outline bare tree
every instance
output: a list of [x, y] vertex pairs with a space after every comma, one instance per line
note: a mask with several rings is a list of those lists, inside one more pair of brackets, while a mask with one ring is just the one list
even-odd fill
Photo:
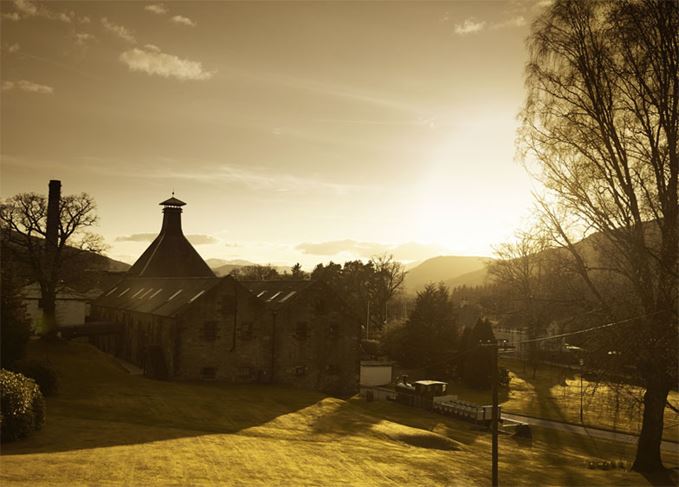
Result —
[[97, 223], [96, 206], [92, 197], [84, 193], [62, 197], [59, 201], [56, 226], [56, 235], [52, 238], [48, 238], [48, 205], [45, 196], [34, 193], [22, 193], [9, 198], [0, 205], [0, 220], [5, 249], [9, 251], [14, 259], [25, 262], [30, 269], [32, 277], [40, 286], [44, 325], [43, 332], [47, 334], [55, 330], [56, 324], [56, 296], [64, 274], [82, 268], [84, 257], [104, 250], [103, 242], [100, 236], [86, 230]]
[[392, 255], [386, 254], [372, 257], [370, 262], [374, 270], [374, 275], [372, 279], [372, 286], [371, 295], [376, 304], [374, 314], [380, 327], [384, 326], [388, 319], [389, 313], [388, 306], [394, 297], [402, 287], [405, 278], [406, 272], [400, 262], [395, 261]]
[[[679, 213], [678, 175], [679, 93], [679, 3], [670, 1], [636, 0], [601, 2], [582, 0], [557, 0], [534, 24], [529, 40], [531, 56], [527, 69], [527, 98], [524, 109], [521, 139], [526, 163], [542, 180], [548, 192], [539, 203], [556, 239], [571, 253], [579, 275], [611, 319], [627, 318], [631, 307], [641, 316], [625, 333], [626, 347], [635, 352], [637, 369], [645, 388], [643, 421], [633, 469], [646, 472], [663, 469], [660, 451], [665, 406], [669, 389], [677, 385]], [[601, 288], [601, 275], [616, 276], [629, 292], [630, 302], [621, 309], [613, 296]], [[575, 242], [597, 231], [600, 258], [594, 263]]]

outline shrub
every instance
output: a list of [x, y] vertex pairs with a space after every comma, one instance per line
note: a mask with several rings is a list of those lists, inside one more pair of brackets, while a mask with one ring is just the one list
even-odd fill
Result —
[[50, 396], [54, 394], [58, 391], [58, 377], [54, 370], [44, 363], [36, 360], [22, 360], [15, 363], [13, 370], [25, 376], [34, 380], [38, 385], [43, 396]]
[[0, 406], [2, 413], [0, 420], [0, 440], [5, 441], [11, 441], [28, 436], [33, 431], [41, 428], [45, 420], [45, 405], [43, 396], [35, 382], [21, 374], [0, 369]]

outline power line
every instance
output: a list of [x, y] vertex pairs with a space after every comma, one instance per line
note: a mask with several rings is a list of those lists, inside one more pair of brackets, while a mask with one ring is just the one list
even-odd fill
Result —
[[519, 344], [537, 342], [566, 337], [590, 332], [634, 321], [660, 313], [660, 311], [656, 311], [656, 312], [622, 320], [580, 330], [556, 335], [553, 335], [520, 341]]

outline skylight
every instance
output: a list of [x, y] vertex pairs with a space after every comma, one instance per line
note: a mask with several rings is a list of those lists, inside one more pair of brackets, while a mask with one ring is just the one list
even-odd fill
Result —
[[112, 289], [107, 293], [106, 292], [106, 296], [108, 296], [115, 292], [118, 288], [119, 287], [115, 287]]
[[121, 297], [127, 293], [130, 289], [131, 288], [127, 288], [119, 294], [119, 297]]
[[203, 294], [205, 293], [205, 290], [202, 290], [199, 292], [189, 300], [189, 302], [193, 302], [194, 301]]
[[297, 293], [295, 292], [297, 291], [291, 291], [284, 297], [279, 301], [279, 303], [283, 303], [284, 302]]
[[134, 298], [144, 291], [145, 288], [142, 288], [136, 292], [132, 295], [131, 294], [131, 298]]
[[143, 299], [145, 297], [154, 290], [151, 288], [148, 289], [148, 290], [139, 296], [139, 299]]
[[277, 296], [281, 294], [280, 290], [279, 292], [277, 292], [268, 299], [268, 301], [270, 301], [274, 300]]
[[149, 299], [152, 299], [159, 294], [162, 290], [162, 288], [155, 291], [150, 297], [149, 295]]
[[263, 290], [265, 291], [261, 291], [259, 294], [258, 293], [256, 297], [259, 298], [264, 294], [266, 293], [266, 290]]
[[168, 298], [168, 301], [172, 300], [174, 298], [178, 295], [184, 290], [182, 289], [181, 289], [177, 291]]

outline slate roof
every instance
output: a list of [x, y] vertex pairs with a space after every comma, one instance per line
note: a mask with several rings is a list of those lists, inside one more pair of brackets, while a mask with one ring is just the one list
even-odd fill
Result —
[[159, 204], [164, 205], [163, 214], [163, 224], [159, 234], [129, 270], [127, 275], [132, 276], [153, 278], [160, 277], [215, 277], [214, 273], [197, 252], [183, 234], [181, 226], [181, 208], [185, 203], [173, 197]]
[[92, 305], [126, 310], [170, 317], [174, 316], [208, 291], [218, 285], [223, 278], [209, 277], [185, 278], [148, 278], [129, 276], [110, 289], [94, 301]]
[[182, 233], [170, 233], [162, 231], [130, 269], [127, 275], [143, 277], [215, 277], [213, 272], [185, 237]]

